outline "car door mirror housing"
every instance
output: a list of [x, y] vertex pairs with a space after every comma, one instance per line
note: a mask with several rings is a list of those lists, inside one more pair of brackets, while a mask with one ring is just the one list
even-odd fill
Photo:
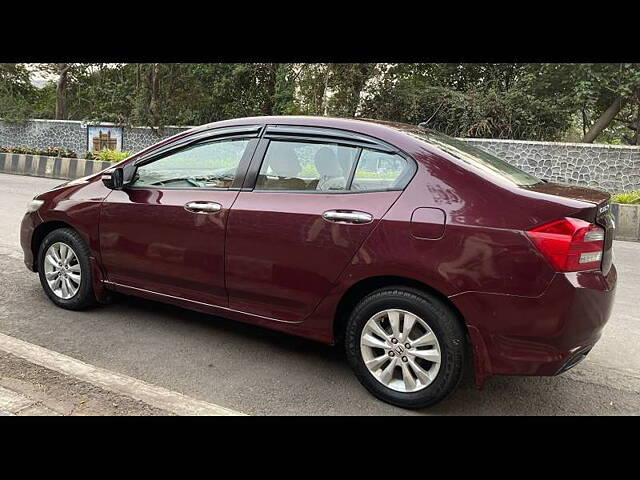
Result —
[[105, 186], [110, 189], [115, 190], [122, 190], [124, 186], [124, 172], [122, 167], [118, 167], [104, 171], [102, 177], [102, 181]]

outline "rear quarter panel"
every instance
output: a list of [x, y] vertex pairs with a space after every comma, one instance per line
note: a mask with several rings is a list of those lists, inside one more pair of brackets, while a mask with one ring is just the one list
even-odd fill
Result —
[[[583, 206], [582, 202], [563, 201], [559, 203], [534, 192], [528, 192], [511, 185], [501, 184], [468, 171], [465, 167], [449, 159], [419, 147], [410, 153], [420, 166], [413, 180], [365, 241], [339, 279], [334, 290], [316, 310], [306, 325], [320, 328], [331, 322], [341, 297], [351, 286], [364, 279], [380, 276], [398, 276], [418, 281], [449, 297], [465, 292], [478, 292], [533, 297], [541, 295], [554, 277], [554, 271], [528, 238], [524, 231], [531, 226], [565, 214], [569, 210]], [[411, 214], [419, 207], [438, 208], [445, 213], [445, 226], [443, 235], [437, 239], [416, 238], [412, 233]], [[474, 318], [464, 318], [470, 324], [474, 324]]]

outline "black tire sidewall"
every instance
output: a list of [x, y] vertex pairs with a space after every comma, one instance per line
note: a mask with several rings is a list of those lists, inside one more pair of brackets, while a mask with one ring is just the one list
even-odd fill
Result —
[[[368, 391], [378, 398], [388, 403], [405, 408], [423, 408], [441, 401], [454, 391], [462, 377], [465, 358], [465, 334], [458, 318], [445, 304], [436, 298], [422, 292], [407, 288], [400, 287], [381, 289], [367, 296], [356, 306], [347, 324], [345, 343], [346, 352], [351, 366], [359, 380]], [[363, 327], [372, 316], [381, 311], [394, 308], [408, 311], [417, 315], [427, 323], [437, 337], [442, 355], [442, 361], [436, 379], [425, 389], [413, 393], [398, 392], [383, 385], [370, 373], [362, 358], [360, 347], [360, 338]]]
[[[78, 233], [73, 230], [68, 228], [53, 230], [42, 240], [38, 253], [38, 271], [41, 284], [46, 294], [52, 302], [61, 307], [72, 310], [77, 310], [85, 308], [95, 302], [95, 298], [93, 293], [92, 274], [89, 250], [85, 243]], [[81, 270], [81, 281], [79, 290], [71, 299], [63, 299], [59, 297], [53, 292], [49, 286], [45, 276], [44, 261], [45, 254], [50, 246], [58, 242], [65, 243], [71, 247], [77, 256]]]

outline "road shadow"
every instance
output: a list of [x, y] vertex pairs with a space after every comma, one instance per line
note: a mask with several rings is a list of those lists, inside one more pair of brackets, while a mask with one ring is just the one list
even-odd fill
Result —
[[[274, 365], [275, 369], [287, 369], [291, 361], [311, 366], [332, 377], [332, 381], [339, 385], [344, 404], [352, 402], [366, 405], [364, 413], [347, 408], [345, 414], [448, 415], [522, 415], [615, 414], [617, 410], [611, 409], [606, 387], [577, 382], [566, 377], [492, 377], [486, 383], [482, 391], [476, 390], [472, 364], [468, 362], [458, 390], [442, 403], [424, 410], [410, 411], [387, 405], [370, 396], [359, 384], [351, 372], [343, 349], [322, 344], [268, 329], [149, 300], [134, 297], [120, 296], [117, 303], [105, 308], [112, 309], [127, 309], [129, 313], [145, 322], [172, 322], [174, 328], [186, 335], [196, 334], [204, 341], [223, 338], [225, 342], [251, 344], [250, 349], [262, 350]], [[287, 360], [278, 364], [280, 357], [271, 356], [273, 352], [282, 353]], [[321, 383], [328, 381], [326, 377], [317, 380]], [[313, 383], [315, 379], [311, 378], [305, 381]]]

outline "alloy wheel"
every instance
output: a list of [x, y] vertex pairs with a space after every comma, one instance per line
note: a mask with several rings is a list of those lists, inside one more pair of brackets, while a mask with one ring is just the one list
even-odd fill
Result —
[[441, 350], [437, 337], [426, 321], [411, 312], [397, 309], [389, 309], [380, 312], [371, 317], [364, 326], [361, 333], [360, 348], [363, 361], [372, 376], [385, 386], [393, 390], [407, 393], [420, 391], [432, 383], [438, 374], [442, 359]]
[[74, 250], [68, 245], [62, 242], [56, 242], [47, 249], [44, 260], [44, 274], [49, 287], [56, 296], [62, 299], [69, 299], [75, 296], [79, 290], [82, 278], [82, 274], [80, 264], [77, 256]]

